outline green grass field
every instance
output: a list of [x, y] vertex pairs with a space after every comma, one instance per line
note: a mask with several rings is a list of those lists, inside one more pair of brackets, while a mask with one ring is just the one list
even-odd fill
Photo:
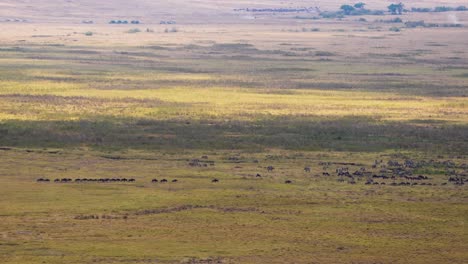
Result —
[[[239, 41], [198, 42], [194, 44], [166, 43], [131, 45], [104, 43], [67, 45], [41, 43], [5, 44], [0, 47], [0, 263], [467, 263], [468, 193], [466, 187], [447, 182], [450, 176], [467, 177], [468, 134], [467, 59], [447, 59], [459, 50], [424, 39], [415, 46], [389, 46], [398, 38], [411, 38], [411, 32], [396, 36], [389, 33], [327, 32], [323, 44], [308, 48], [306, 41], [296, 45], [284, 43], [293, 34], [274, 30], [278, 36], [274, 48], [252, 35], [252, 44], [243, 44]], [[391, 169], [398, 170], [388, 161], [415, 161], [418, 165], [404, 170], [429, 177], [428, 185], [392, 186], [407, 181], [404, 177], [373, 181], [386, 184], [365, 185], [375, 175], [392, 175]], [[133, 183], [37, 183], [36, 179], [44, 177], [53, 180], [57, 178], [135, 178]], [[342, 47], [327, 44], [355, 38], [374, 39], [376, 47], [350, 54]], [[337, 176], [336, 169], [348, 166], [350, 174], [364, 167], [368, 174], [351, 178]], [[177, 183], [150, 183], [154, 179], [178, 179]], [[268, 173], [267, 166], [276, 168]]]

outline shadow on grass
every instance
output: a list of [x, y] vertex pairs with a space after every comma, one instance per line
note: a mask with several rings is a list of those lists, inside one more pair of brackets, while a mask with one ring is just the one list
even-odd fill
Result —
[[373, 119], [362, 117], [354, 117], [331, 119], [318, 119], [289, 116], [278, 117], [254, 121], [234, 121], [204, 120], [198, 121], [176, 120], [160, 121], [140, 119], [120, 119], [105, 117], [99, 119], [75, 121], [18, 121], [12, 120], [0, 123], [0, 145], [15, 147], [65, 147], [88, 146], [99, 149], [237, 149], [253, 151], [260, 151], [266, 148], [279, 148], [295, 150], [305, 150], [362, 151], [407, 150], [464, 155], [468, 154], [468, 125], [435, 125], [428, 123], [386, 122], [380, 123]]

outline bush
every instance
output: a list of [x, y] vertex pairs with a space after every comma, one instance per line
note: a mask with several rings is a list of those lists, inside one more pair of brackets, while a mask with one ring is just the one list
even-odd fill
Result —
[[391, 27], [389, 30], [393, 32], [400, 32], [401, 31], [400, 28], [396, 27]]
[[430, 8], [414, 8], [414, 7], [410, 10], [413, 12], [430, 12], [433, 10]]
[[335, 54], [331, 52], [325, 51], [319, 51], [315, 52], [315, 55], [318, 56], [334, 56]]
[[361, 22], [366, 22], [368, 21], [364, 18], [359, 18], [358, 21]]
[[435, 7], [434, 12], [441, 12], [454, 11], [454, 8], [450, 7], [442, 6], [437, 6], [439, 7]]
[[87, 36], [93, 36], [93, 32], [89, 31], [87, 32], [85, 32], [84, 35]]
[[129, 30], [128, 29], [127, 33], [137, 33], [141, 32], [141, 30], [137, 28], [134, 28]]
[[166, 33], [173, 33], [178, 32], [178, 29], [177, 28], [167, 29], [167, 28], [163, 31]]
[[457, 11], [467, 11], [468, 9], [466, 6], [458, 6], [458, 7], [454, 9]]
[[342, 18], [344, 17], [342, 12], [323, 12], [319, 14], [324, 18]]
[[463, 25], [461, 24], [440, 24], [437, 26], [442, 27], [458, 27], [456, 28], [460, 27], [463, 27]]
[[423, 27], [427, 26], [426, 25], [424, 21], [409, 21], [405, 23], [405, 27], [410, 28]]
[[376, 20], [376, 22], [387, 23], [401, 23], [404, 21], [401, 18], [397, 17], [396, 18], [388, 20]]

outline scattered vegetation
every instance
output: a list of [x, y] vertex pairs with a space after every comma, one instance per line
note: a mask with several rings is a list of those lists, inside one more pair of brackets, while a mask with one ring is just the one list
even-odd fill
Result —
[[132, 28], [134, 29], [130, 29], [126, 32], [129, 33], [133, 34], [131, 33], [138, 33], [142, 31], [138, 28]]

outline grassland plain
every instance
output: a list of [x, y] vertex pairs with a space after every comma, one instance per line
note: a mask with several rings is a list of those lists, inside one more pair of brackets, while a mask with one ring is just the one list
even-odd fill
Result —
[[[421, 28], [390, 32], [386, 23], [360, 22], [353, 18], [338, 20], [317, 20], [311, 25], [299, 20], [266, 17], [263, 24], [178, 25], [178, 32], [165, 33], [165, 25], [130, 26], [30, 23], [15, 25], [1, 23], [0, 56], [0, 263], [466, 263], [468, 196], [466, 186], [446, 184], [449, 176], [467, 174], [468, 137], [467, 58], [468, 28]], [[415, 175], [426, 175], [432, 185], [391, 186], [403, 179], [374, 180], [382, 184], [365, 185], [372, 176], [355, 176], [355, 183], [336, 174], [336, 169], [347, 166], [352, 173], [363, 167], [372, 175], [391, 168], [388, 161], [413, 161], [421, 165], [409, 169]], [[135, 178], [137, 182], [103, 183], [37, 183], [40, 177], [51, 179]], [[446, 14], [428, 14], [423, 17], [428, 22], [446, 21]], [[155, 179], [178, 179], [177, 183], [150, 183]], [[404, 16], [404, 20], [418, 20], [422, 14]], [[304, 28], [319, 27], [319, 31], [303, 32]], [[140, 33], [127, 33], [134, 27], [141, 27]], [[467, 18], [466, 12], [458, 12], [461, 21]]]

